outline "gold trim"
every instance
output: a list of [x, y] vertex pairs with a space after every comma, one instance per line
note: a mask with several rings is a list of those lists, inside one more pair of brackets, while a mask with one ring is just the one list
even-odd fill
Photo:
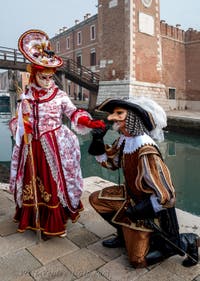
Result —
[[[45, 203], [41, 202], [41, 203], [36, 204], [40, 206], [41, 205], [43, 205], [51, 209], [58, 208], [60, 204], [59, 202], [58, 204], [54, 206], [50, 206]], [[22, 206], [27, 207], [33, 207], [36, 205], [34, 204], [27, 204], [23, 203]]]
[[42, 181], [38, 176], [37, 178], [38, 184], [41, 194], [41, 198], [43, 198], [45, 202], [49, 202], [52, 196], [53, 195], [49, 194], [46, 190], [45, 192], [45, 188], [43, 184], [42, 185]]
[[[137, 226], [137, 224], [133, 222], [132, 222], [129, 224], [124, 223], [122, 222], [116, 221], [116, 219], [121, 210], [122, 210], [127, 203], [126, 200], [122, 205], [120, 209], [118, 210], [114, 216], [111, 221], [115, 224], [116, 224], [127, 227], [128, 228], [139, 231], [150, 232], [154, 232], [154, 230], [147, 228], [146, 227], [142, 225], [143, 220], [140, 221], [141, 225], [139, 226]], [[154, 219], [154, 223], [158, 225], [159, 225], [158, 219]]]
[[105, 196], [104, 197], [103, 192], [107, 189], [114, 187], [114, 188], [117, 187], [115, 188], [120, 187], [116, 185], [115, 187], [114, 185], [112, 186], [106, 187], [101, 190], [100, 191], [98, 197], [98, 199], [112, 200], [115, 201], [122, 201], [126, 200], [126, 194], [125, 187], [124, 185], [120, 185], [121, 189], [122, 187], [123, 189], [124, 196], [122, 197], [116, 197], [112, 196], [114, 197]]

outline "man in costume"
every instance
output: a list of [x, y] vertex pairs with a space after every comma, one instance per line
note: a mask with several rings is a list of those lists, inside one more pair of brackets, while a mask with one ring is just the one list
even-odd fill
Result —
[[199, 239], [197, 235], [192, 233], [179, 234], [179, 229], [175, 209], [175, 192], [169, 171], [163, 160], [157, 144], [154, 140], [162, 141], [164, 137], [162, 128], [166, 126], [166, 115], [163, 109], [156, 103], [152, 99], [140, 98], [127, 100], [117, 99], [108, 99], [98, 106], [97, 110], [108, 112], [108, 120], [114, 122], [113, 127], [119, 131], [120, 135], [118, 139], [111, 145], [104, 145], [103, 138], [107, 131], [99, 129], [94, 129], [92, 133], [93, 139], [89, 149], [90, 154], [96, 156], [96, 160], [104, 167], [113, 170], [122, 168], [125, 180], [124, 185], [107, 187], [102, 190], [92, 193], [89, 199], [92, 206], [103, 218], [117, 229], [117, 236], [113, 238], [103, 241], [103, 246], [112, 248], [126, 246], [130, 261], [134, 267], [144, 267], [155, 263], [176, 254], [188, 255], [182, 264], [187, 267], [197, 264], [198, 260], [198, 253]]
[[21, 35], [18, 43], [19, 49], [22, 53], [31, 63], [28, 67], [30, 74], [30, 82], [25, 92], [21, 96], [18, 106], [17, 115], [10, 122], [10, 129], [16, 141], [13, 151], [11, 164], [10, 189], [14, 194], [16, 205], [16, 213], [14, 219], [19, 222], [18, 231], [23, 232], [27, 229], [39, 231], [42, 236], [66, 236], [66, 225], [68, 218], [74, 222], [78, 219], [79, 213], [83, 208], [80, 198], [83, 190], [83, 183], [80, 166], [80, 150], [78, 140], [76, 136], [66, 125], [62, 124], [62, 118], [65, 114], [71, 121], [72, 127], [77, 133], [84, 134], [88, 133], [93, 128], [104, 128], [105, 126], [103, 122], [99, 120], [93, 120], [87, 111], [76, 108], [66, 93], [58, 88], [54, 83], [53, 76], [57, 68], [61, 66], [63, 62], [61, 58], [55, 55], [51, 48], [47, 34], [39, 30], [29, 30]]

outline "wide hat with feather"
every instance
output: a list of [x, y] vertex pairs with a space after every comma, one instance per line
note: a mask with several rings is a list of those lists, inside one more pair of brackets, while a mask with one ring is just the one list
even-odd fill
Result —
[[110, 113], [114, 113], [113, 112], [116, 107], [121, 107], [132, 111], [138, 115], [140, 117], [148, 131], [149, 131], [151, 136], [156, 140], [160, 141], [164, 140], [163, 128], [167, 126], [167, 118], [166, 114], [164, 110], [158, 103], [151, 99], [147, 97], [141, 97], [143, 96], [134, 98], [134, 97], [124, 100], [125, 99], [109, 98], [107, 99], [99, 105], [96, 108], [97, 111], [102, 111]]
[[56, 68], [62, 66], [63, 62], [63, 61], [60, 57], [56, 56], [54, 52], [51, 48], [51, 46], [48, 35], [44, 32], [40, 30], [36, 30], [32, 29], [27, 31], [21, 35], [18, 41], [18, 47], [20, 51], [24, 56], [24, 57], [32, 63], [39, 66], [49, 68]]

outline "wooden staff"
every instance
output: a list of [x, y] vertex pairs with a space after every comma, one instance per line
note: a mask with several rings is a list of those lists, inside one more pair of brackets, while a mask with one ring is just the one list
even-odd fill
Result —
[[[25, 114], [23, 115], [24, 129], [24, 141], [29, 147], [30, 163], [30, 173], [32, 177], [32, 185], [34, 197], [35, 219], [36, 228], [37, 238], [37, 243], [41, 242], [41, 233], [40, 222], [39, 207], [37, 194], [36, 177], [35, 166], [33, 154], [32, 145], [32, 137], [31, 132], [25, 129], [29, 127], [25, 126], [28, 124], [29, 120], [29, 114]], [[29, 106], [30, 109], [30, 105], [28, 103], [28, 101], [26, 101], [28, 106]]]
[[35, 219], [36, 229], [37, 239], [37, 243], [40, 243], [41, 241], [41, 235], [40, 220], [39, 207], [37, 194], [36, 177], [34, 161], [33, 154], [32, 145], [32, 141], [30, 141], [29, 146], [29, 150], [31, 162], [30, 164], [31, 164], [30, 166], [32, 178], [32, 183], [35, 205], [34, 204], [35, 210]]

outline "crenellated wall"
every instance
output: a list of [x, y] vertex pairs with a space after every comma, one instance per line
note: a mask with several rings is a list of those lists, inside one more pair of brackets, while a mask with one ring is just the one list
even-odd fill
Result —
[[199, 77], [200, 69], [200, 32], [197, 31], [191, 28], [186, 31], [182, 30], [179, 25], [175, 26], [169, 25], [163, 21], [160, 22], [160, 27], [162, 42], [162, 50], [163, 66], [162, 71], [163, 83], [166, 87], [166, 93], [169, 88], [176, 88], [176, 95], [175, 100], [171, 100], [172, 109], [192, 109], [194, 108], [200, 110], [200, 81]]

